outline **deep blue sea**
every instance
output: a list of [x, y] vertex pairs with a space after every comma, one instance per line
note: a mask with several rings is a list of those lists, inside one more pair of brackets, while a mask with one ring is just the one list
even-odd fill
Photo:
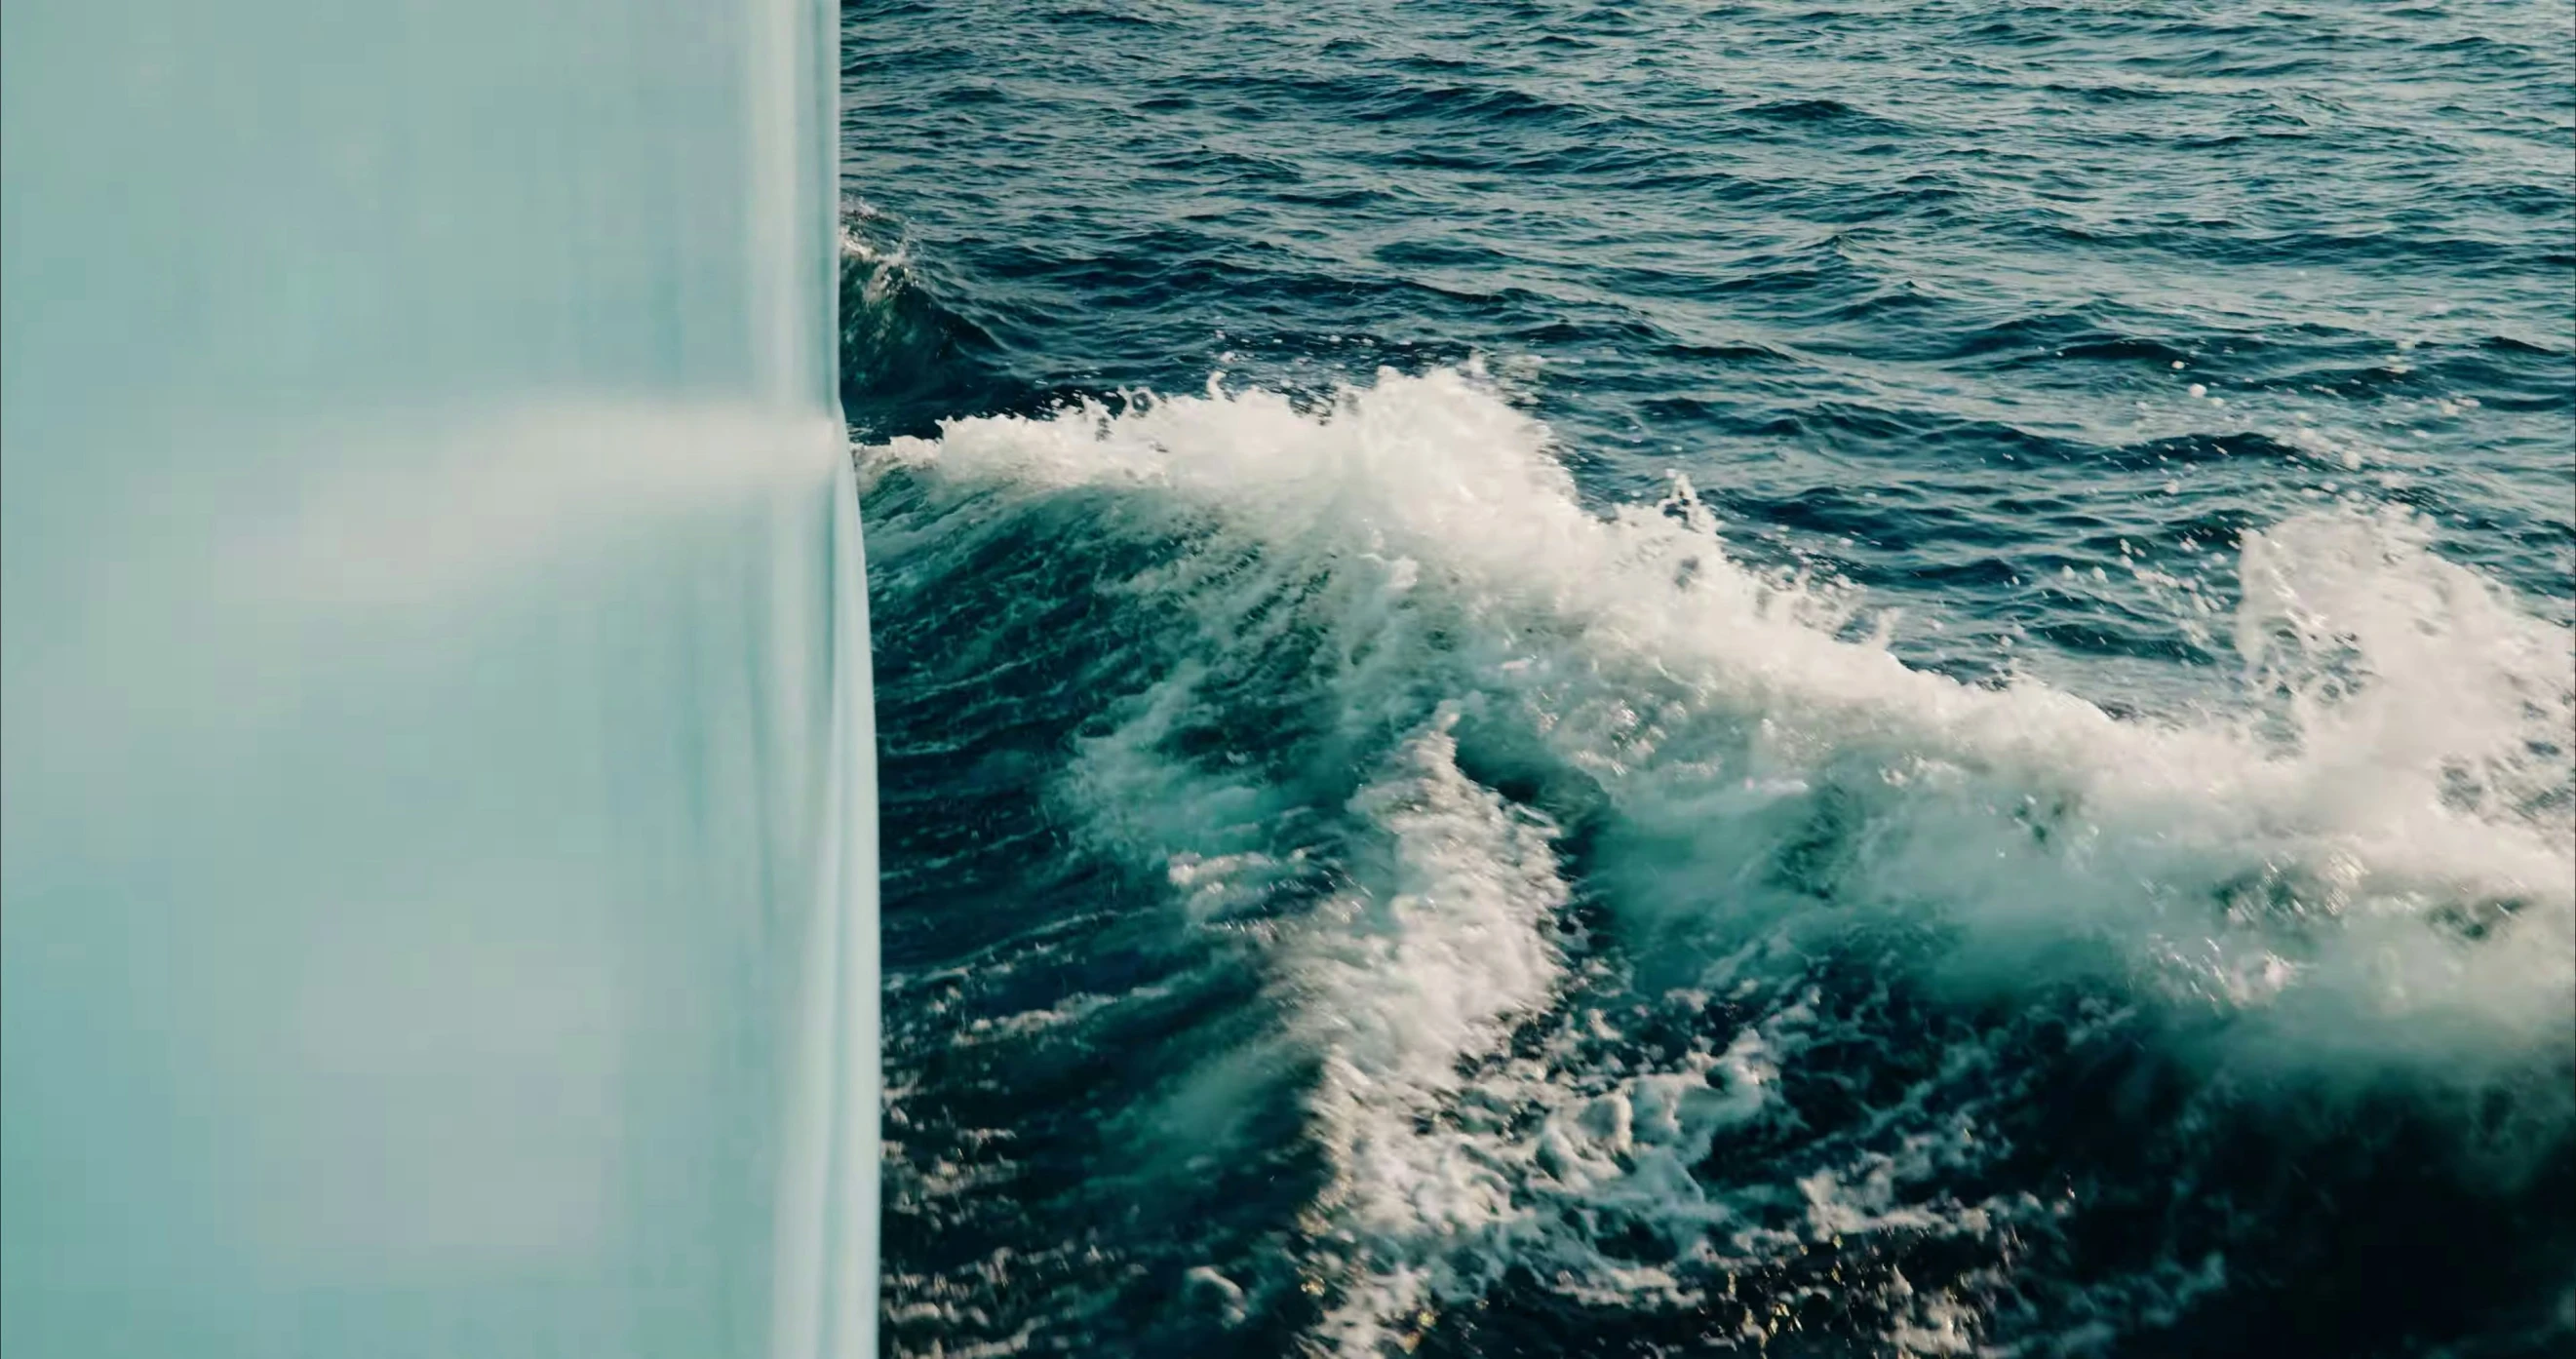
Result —
[[2576, 1352], [2576, 9], [2566, 0], [1583, 4], [1572, 0], [871, 0], [845, 9], [843, 390], [864, 490], [882, 760], [886, 1062], [885, 1351], [952, 1356], [2495, 1356]]

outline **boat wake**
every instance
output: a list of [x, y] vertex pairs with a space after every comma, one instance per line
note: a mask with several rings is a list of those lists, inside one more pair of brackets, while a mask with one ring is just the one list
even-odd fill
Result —
[[[2542, 1208], [2576, 1184], [2576, 865], [2569, 749], [2576, 671], [2569, 630], [2432, 550], [2407, 519], [2345, 505], [2252, 531], [2209, 589], [2232, 596], [2233, 625], [2182, 711], [2123, 717], [2034, 679], [1981, 687], [1903, 664], [1856, 592], [1741, 557], [1687, 481], [1651, 505], [1587, 506], [1542, 427], [1472, 369], [1381, 375], [1320, 402], [1225, 387], [964, 421], [861, 449], [879, 617], [923, 620], [879, 648], [893, 731], [907, 696], [989, 692], [917, 752], [1036, 790], [950, 847], [945, 872], [985, 873], [1049, 907], [895, 983], [929, 989], [896, 1067], [1083, 1057], [1106, 1135], [983, 1136], [957, 1106], [898, 1108], [893, 1212], [960, 1236], [1065, 1233], [1046, 1287], [1003, 1287], [990, 1256], [889, 1284], [935, 1332], [1014, 1349], [1038, 1334], [1124, 1337], [1114, 1300], [1177, 1299], [1150, 1334], [1201, 1349], [1488, 1352], [1508, 1333], [1580, 1350], [1608, 1335], [1815, 1353], [2082, 1353], [2153, 1332], [2172, 1348], [2461, 1331], [2500, 1315], [2533, 1344], [2569, 1328], [2576, 1235]], [[1159, 1198], [1181, 1229], [1112, 1249], [1079, 1192], [996, 1226], [959, 1186], [1065, 1173]], [[953, 656], [904, 659], [938, 627], [976, 632]]]

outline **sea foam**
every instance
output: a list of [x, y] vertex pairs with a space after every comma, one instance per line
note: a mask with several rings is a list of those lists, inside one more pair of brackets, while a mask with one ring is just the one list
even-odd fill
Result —
[[[1166, 612], [1177, 663], [1081, 750], [1058, 795], [1112, 852], [1163, 867], [1188, 928], [1248, 932], [1264, 951], [1284, 1043], [1313, 1067], [1307, 1105], [1333, 1174], [1309, 1215], [1305, 1271], [1336, 1349], [1365, 1355], [1521, 1269], [1571, 1295], [1715, 1307], [1710, 1280], [1845, 1234], [1986, 1230], [1995, 1214], [2054, 1212], [2030, 1201], [1947, 1202], [1909, 1190], [1980, 1158], [1980, 1113], [1935, 1098], [1997, 1055], [1971, 1041], [1876, 1117], [1888, 1136], [1856, 1141], [1797, 1181], [1795, 1220], [1782, 1226], [1776, 1185], [1729, 1191], [1697, 1174], [1716, 1136], [1771, 1112], [1777, 1073], [1814, 1045], [1871, 1038], [1808, 1004], [1806, 960], [1821, 940], [1883, 930], [1932, 940], [1903, 957], [1937, 991], [1973, 1000], [2073, 982], [2214, 1026], [2222, 1060], [2313, 1072], [2403, 1070], [2461, 1080], [2555, 1058], [2571, 1026], [2570, 633], [2437, 554], [2404, 518], [2348, 508], [2315, 511], [2244, 536], [2232, 666], [2206, 668], [2188, 718], [2116, 718], [2080, 696], [2030, 680], [1985, 689], [1910, 666], [1859, 627], [1853, 592], [1744, 564], [1685, 481], [1657, 504], [1587, 504], [1541, 425], [1471, 372], [1443, 370], [1345, 389], [1319, 406], [1258, 389], [1074, 404], [1045, 416], [968, 419], [860, 451], [868, 476], [911, 478], [942, 516], [987, 517], [1067, 493], [1115, 498], [1114, 530], [1181, 543], [1115, 587]], [[1585, 1066], [1580, 1052], [1635, 1019], [1581, 1010], [1594, 985], [1567, 942], [1605, 933], [1634, 996], [1741, 1002], [1747, 1021], [1656, 1054]], [[1912, 1292], [1888, 1283], [1890, 1332], [1909, 1353], [1961, 1349], [1968, 1327], [1946, 1294]], [[2137, 1290], [2147, 1311], [2212, 1284], [2217, 1262], [2177, 1262]], [[1254, 727], [1299, 713], [1293, 741]]]

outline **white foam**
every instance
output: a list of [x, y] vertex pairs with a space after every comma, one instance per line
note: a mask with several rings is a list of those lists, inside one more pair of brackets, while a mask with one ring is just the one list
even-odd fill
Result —
[[1461, 1059], [1496, 1048], [1509, 1022], [1546, 1002], [1563, 966], [1545, 926], [1568, 899], [1548, 844], [1554, 828], [1463, 777], [1457, 768], [1447, 713], [1400, 749], [1394, 768], [1355, 797], [1351, 809], [1384, 834], [1354, 885], [1307, 920], [1286, 944], [1282, 984], [1297, 997], [1295, 1035], [1322, 1059], [1322, 1079], [1312, 1100], [1335, 1171], [1333, 1188], [1316, 1207], [1331, 1220], [1326, 1236], [1363, 1277], [1325, 1327], [1349, 1353], [1373, 1353], [1381, 1321], [1412, 1309], [1425, 1289], [1455, 1293], [1459, 1240], [1510, 1229], [1512, 1177], [1465, 1140], [1423, 1133], [1419, 1124], [1440, 1114], [1462, 1089]]
[[[1732, 565], [1694, 498], [1595, 514], [1582, 506], [1542, 427], [1460, 373], [1415, 378], [1388, 374], [1318, 414], [1265, 391], [1150, 400], [1117, 415], [1092, 404], [1049, 418], [952, 421], [937, 441], [903, 439], [867, 452], [873, 462], [935, 465], [941, 478], [1029, 492], [1074, 485], [1132, 486], [1183, 514], [1214, 513], [1219, 546], [1175, 564], [1152, 586], [1192, 606], [1216, 635], [1295, 577], [1316, 576], [1307, 620], [1322, 616], [1341, 646], [1329, 684], [1353, 725], [1462, 693], [1523, 705], [1564, 759], [1603, 780], [1625, 814], [1682, 835], [1702, 834], [1762, 788], [1799, 787], [1841, 761], [1903, 791], [1878, 810], [1918, 833], [1877, 837], [1883, 871], [1929, 875], [1951, 899], [2006, 905], [2044, 888], [2030, 909], [2086, 931], [2148, 923], [2168, 891], [2294, 865], [2340, 887], [2339, 916], [2416, 916], [2449, 902], [2514, 899], [2525, 904], [2511, 925], [2562, 966], [2525, 989], [2563, 997], [2571, 876], [2565, 808], [2533, 805], [2567, 780], [2566, 757], [2529, 743], [2569, 740], [2570, 638], [2464, 568], [2440, 561], [2403, 522], [2331, 509], [2248, 536], [2238, 637], [2257, 682], [2195, 727], [2115, 721], [2084, 701], [2034, 684], [1987, 692], [1904, 667], [1881, 646], [1836, 640], [1852, 601]], [[2029, 800], [2058, 802], [2081, 853], [2032, 841]], [[1156, 815], [1155, 769], [1113, 799], [1131, 815]], [[2277, 632], [2304, 657], [2330, 641], [2347, 653], [2340, 679], [2286, 654]], [[2292, 700], [2267, 729], [2244, 712], [2276, 691]], [[2174, 928], [2127, 931], [2150, 954], [2174, 942]], [[1231, 794], [1246, 819], [1266, 815], [1249, 780]], [[2400, 1003], [2491, 1002], [2464, 992]], [[1192, 702], [1186, 679], [1163, 690], [1169, 702]]]
[[[1545, 822], [1460, 772], [1470, 731], [1533, 749], [1594, 788], [1606, 809], [1589, 881], [1632, 950], [1715, 992], [1750, 980], [1826, 897], [1850, 919], [1932, 919], [1959, 932], [1948, 973], [1960, 985], [2013, 988], [2076, 966], [2230, 1016], [2247, 1049], [2297, 1063], [2422, 1061], [2466, 1071], [2564, 1041], [2575, 1016], [2576, 874], [2567, 801], [2575, 661], [2568, 632], [2432, 550], [2406, 521], [2339, 506], [2248, 536], [2234, 636], [2246, 673], [2210, 676], [2206, 715], [2190, 723], [2127, 721], [2035, 682], [1985, 691], [1902, 666], [1881, 641], [1848, 642], [1851, 594], [1736, 565], [1686, 482], [1657, 505], [1586, 509], [1543, 428], [1466, 374], [1437, 372], [1346, 391], [1322, 412], [1255, 390], [946, 423], [940, 436], [862, 450], [869, 467], [1008, 502], [1080, 487], [1117, 491], [1126, 521], [1200, 544], [1127, 584], [1190, 618], [1197, 658], [1155, 686], [1116, 731], [1086, 743], [1065, 793], [1107, 842], [1164, 867], [1189, 921], [1223, 928], [1283, 882], [1312, 880], [1297, 795], [1258, 770], [1168, 753], [1178, 724], [1222, 717], [1226, 661], [1295, 634], [1320, 638], [1304, 676], [1331, 717], [1316, 759], [1387, 759], [1346, 812], [1362, 831], [1325, 906], [1270, 931], [1292, 1039], [1322, 1064], [1314, 1108], [1337, 1172], [1313, 1229], [1344, 1273], [1328, 1281], [1333, 1342], [1357, 1355], [1520, 1265], [1572, 1293], [1688, 1301], [1687, 1266], [1758, 1245], [1758, 1235], [1690, 1175], [1719, 1129], [1763, 1116], [1773, 1075], [1804, 1043], [1796, 1007], [1671, 1066], [1582, 1078], [1500, 1051], [1514, 1024], [1556, 1002], [1569, 979], [1555, 939], [1569, 897]], [[1899, 1226], [1905, 1184], [1935, 1173], [1975, 1130], [1932, 1120], [1902, 1149], [1820, 1172], [1802, 1184], [1816, 1235]], [[1939, 1296], [1910, 1303], [1909, 1351], [1955, 1352], [1965, 1332]], [[1612, 1257], [1594, 1236], [1613, 1217], [1662, 1236], [1667, 1260]]]

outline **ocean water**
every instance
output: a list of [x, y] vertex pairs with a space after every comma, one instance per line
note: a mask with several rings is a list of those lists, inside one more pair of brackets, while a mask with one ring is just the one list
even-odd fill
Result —
[[2104, 4], [907, 0], [845, 9], [843, 388], [864, 495], [882, 759], [887, 1072], [883, 1344], [898, 1355], [2521, 1355], [2576, 1344], [2576, 25], [2567, 0]]

